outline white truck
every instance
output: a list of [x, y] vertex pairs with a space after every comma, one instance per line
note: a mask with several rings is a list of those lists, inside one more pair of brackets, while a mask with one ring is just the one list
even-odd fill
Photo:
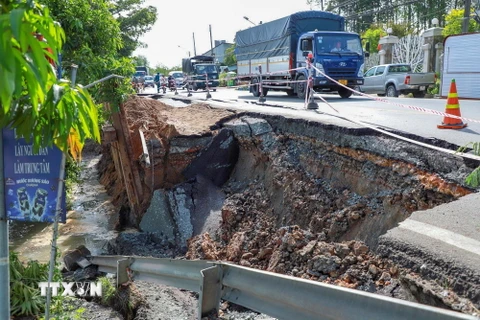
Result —
[[397, 97], [401, 94], [405, 95], [411, 93], [417, 98], [423, 98], [425, 95], [428, 88], [435, 85], [436, 77], [435, 72], [423, 73], [413, 73], [410, 64], [386, 64], [372, 67], [364, 74], [364, 83], [360, 88], [361, 91], [368, 94], [377, 94], [378, 96]]
[[454, 78], [458, 92], [458, 97], [462, 99], [480, 99], [480, 92], [479, 88], [480, 80], [480, 66], [478, 53], [480, 49], [480, 33], [465, 34], [453, 35], [447, 37], [444, 42], [444, 54], [440, 92], [442, 97], [447, 97], [450, 89], [451, 82]]

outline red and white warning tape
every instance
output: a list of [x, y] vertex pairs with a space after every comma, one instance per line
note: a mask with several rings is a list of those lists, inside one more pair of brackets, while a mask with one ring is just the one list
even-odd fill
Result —
[[452, 118], [459, 119], [467, 122], [471, 122], [480, 123], [480, 120], [473, 119], [469, 118], [461, 117], [436, 110], [409, 105], [404, 104], [381, 98], [363, 93], [359, 91], [353, 89], [340, 83], [334, 79], [333, 79], [324, 73], [314, 66], [313, 67], [316, 71], [331, 81], [341, 86], [346, 88], [359, 95], [367, 97], [371, 99], [389, 104], [398, 106], [409, 109], [415, 110], [421, 112]]

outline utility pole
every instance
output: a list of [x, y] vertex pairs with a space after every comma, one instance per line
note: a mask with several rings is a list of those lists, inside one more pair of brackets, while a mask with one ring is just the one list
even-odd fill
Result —
[[465, 8], [463, 22], [462, 29], [462, 33], [468, 33], [469, 23], [471, 4], [471, 0], [465, 0]]
[[195, 36], [193, 32], [193, 44], [194, 52], [194, 56], [196, 56], [196, 49], [195, 40]]
[[211, 48], [211, 55], [214, 56], [213, 48], [212, 33], [211, 25], [209, 25], [210, 40]]
[[9, 246], [8, 221], [5, 203], [4, 166], [3, 143], [3, 129], [0, 127], [0, 319], [10, 319], [10, 292], [9, 283], [10, 285], [9, 276], [10, 273], [9, 268]]

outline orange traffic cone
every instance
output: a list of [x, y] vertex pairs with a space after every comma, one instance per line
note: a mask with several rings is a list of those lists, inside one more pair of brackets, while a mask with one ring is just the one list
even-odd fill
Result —
[[[445, 113], [461, 117], [457, 92], [455, 80], [453, 78], [452, 80], [449, 93], [448, 92], [447, 103]], [[461, 119], [458, 119], [449, 117], [445, 117], [441, 125], [436, 125], [440, 129], [461, 129], [466, 127], [467, 125], [466, 123], [464, 124]]]

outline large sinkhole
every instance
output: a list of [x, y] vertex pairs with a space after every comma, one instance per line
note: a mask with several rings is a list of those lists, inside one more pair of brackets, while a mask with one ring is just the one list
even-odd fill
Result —
[[[179, 248], [190, 259], [224, 260], [247, 266], [372, 292], [377, 292], [409, 299], [413, 294], [401, 284], [399, 267], [387, 258], [375, 254], [379, 237], [405, 219], [414, 211], [429, 209], [472, 192], [461, 184], [472, 169], [460, 158], [388, 137], [371, 130], [347, 124], [342, 126], [276, 116], [228, 111], [200, 104], [177, 109], [155, 100], [135, 98], [125, 104], [125, 117], [129, 126], [132, 166], [138, 168], [143, 190], [141, 202], [144, 210], [140, 216], [129, 212], [126, 192], [115, 169], [111, 149], [118, 146], [107, 145], [101, 162], [102, 180], [122, 209], [121, 225], [139, 227], [145, 236], [144, 242], [135, 247], [117, 243], [116, 253], [162, 256]], [[142, 141], [136, 136], [139, 128], [144, 132], [150, 161], [150, 166], [138, 156]]]

